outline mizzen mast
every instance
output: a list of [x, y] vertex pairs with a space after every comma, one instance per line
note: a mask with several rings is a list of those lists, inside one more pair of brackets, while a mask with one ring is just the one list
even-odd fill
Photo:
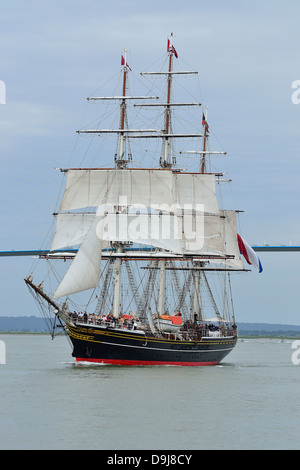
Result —
[[201, 173], [204, 173], [205, 171], [205, 163], [206, 151], [206, 147], [207, 139], [209, 131], [209, 127], [207, 121], [207, 106], [206, 108], [206, 114], [203, 113], [202, 122], [203, 128], [204, 126], [203, 145], [203, 150], [201, 166]]
[[209, 135], [209, 128], [207, 120], [207, 112], [208, 108], [206, 105], [206, 108], [205, 115], [203, 111], [202, 118], [202, 125], [204, 130], [203, 137], [203, 145], [202, 150], [198, 151], [181, 151], [180, 154], [199, 154], [201, 155], [200, 166], [200, 173], [204, 174], [205, 172], [206, 174], [206, 156], [209, 155], [220, 155], [222, 154], [226, 156], [227, 152], [221, 151], [212, 151], [208, 150], [207, 145], [207, 143]]

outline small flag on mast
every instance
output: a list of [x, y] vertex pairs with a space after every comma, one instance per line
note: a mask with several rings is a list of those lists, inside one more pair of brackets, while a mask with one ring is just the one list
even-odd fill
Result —
[[167, 45], [167, 51], [169, 52], [171, 52], [176, 56], [174, 57], [178, 58], [178, 54], [174, 46], [172, 45], [171, 44], [169, 39], [168, 38]]
[[206, 132], [209, 132], [209, 127], [204, 114], [203, 112], [202, 121], [202, 125], [205, 126], [206, 130]]
[[132, 70], [126, 61], [123, 55], [121, 55], [121, 65], [123, 66], [127, 65], [125, 66], [128, 67], [128, 68], [131, 72]]
[[178, 55], [176, 50], [174, 46], [172, 46], [172, 51], [176, 58], [178, 58]]

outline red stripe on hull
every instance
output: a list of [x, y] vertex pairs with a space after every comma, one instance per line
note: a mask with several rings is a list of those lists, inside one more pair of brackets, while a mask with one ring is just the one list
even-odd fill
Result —
[[132, 366], [137, 365], [164, 365], [187, 366], [210, 366], [217, 365], [220, 363], [215, 361], [211, 362], [178, 362], [156, 361], [140, 361], [136, 360], [102, 359], [80, 358], [76, 358], [76, 362], [87, 362], [103, 364], [120, 365], [128, 365]]

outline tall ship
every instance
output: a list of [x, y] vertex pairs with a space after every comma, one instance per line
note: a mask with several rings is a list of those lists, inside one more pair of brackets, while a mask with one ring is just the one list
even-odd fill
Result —
[[[52, 279], [47, 271], [44, 280], [36, 282], [33, 269], [25, 280], [49, 326], [52, 336], [64, 331], [71, 344], [76, 362], [125, 365], [167, 365], [194, 366], [217, 365], [230, 353], [237, 343], [238, 335], [232, 299], [231, 276], [234, 272], [246, 271], [242, 258], [262, 271], [261, 264], [251, 247], [237, 234], [237, 209], [230, 210], [222, 208], [217, 196], [217, 190], [225, 181], [223, 173], [212, 171], [209, 165], [213, 156], [224, 152], [210, 150], [209, 140], [210, 132], [207, 120], [207, 109], [198, 102], [176, 102], [174, 87], [182, 79], [198, 72], [175, 69], [174, 64], [178, 57], [171, 34], [167, 41], [167, 50], [164, 58], [165, 68], [157, 72], [145, 72], [140, 75], [150, 83], [156, 79], [164, 88], [163, 95], [157, 96], [158, 85], [149, 85], [150, 95], [132, 96], [128, 90], [132, 71], [127, 62], [126, 49], [121, 56], [121, 89], [116, 96], [107, 97], [95, 96], [87, 99], [97, 105], [118, 104], [118, 125], [108, 129], [91, 128], [78, 131], [79, 136], [98, 137], [114, 134], [116, 142], [110, 167], [87, 167], [60, 169], [65, 179], [65, 187], [58, 210], [54, 214], [56, 222], [51, 248], [39, 254], [48, 264], [59, 263], [66, 269], [63, 273], [51, 268]], [[195, 126], [191, 128], [189, 118], [185, 120], [185, 131], [175, 129], [175, 115], [185, 109], [199, 114]], [[147, 142], [143, 162], [151, 152], [151, 159], [145, 164], [136, 163], [133, 148], [139, 149]], [[151, 125], [138, 127], [130, 121], [132, 111], [144, 124], [149, 111]], [[191, 162], [192, 170], [177, 164], [182, 157], [186, 167]], [[85, 304], [77, 301], [79, 295], [83, 294]], [[183, 148], [185, 140], [194, 148]]]

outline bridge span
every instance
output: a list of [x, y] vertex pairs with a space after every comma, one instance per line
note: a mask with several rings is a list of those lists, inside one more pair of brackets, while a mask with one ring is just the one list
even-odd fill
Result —
[[[252, 245], [253, 250], [257, 252], [296, 252], [300, 251], [300, 245], [269, 245]], [[50, 252], [50, 250], [11, 250], [9, 251], [0, 251], [0, 257], [36, 256], [47, 256]], [[55, 250], [50, 253], [67, 253], [72, 254], [77, 252], [77, 249], [67, 249], [63, 250]], [[143, 250], [149, 250], [146, 248], [140, 248]]]

